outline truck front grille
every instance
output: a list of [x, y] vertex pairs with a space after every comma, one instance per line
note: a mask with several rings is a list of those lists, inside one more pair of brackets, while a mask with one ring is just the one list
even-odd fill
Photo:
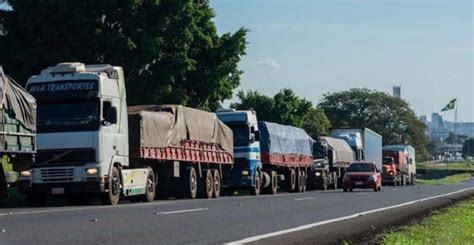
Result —
[[48, 169], [41, 169], [41, 177], [43, 182], [50, 182], [48, 183], [55, 182], [68, 182], [73, 181], [74, 177], [74, 168], [50, 168]]

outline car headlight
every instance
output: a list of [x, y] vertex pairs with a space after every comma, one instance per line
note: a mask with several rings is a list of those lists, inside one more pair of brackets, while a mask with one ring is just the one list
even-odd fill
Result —
[[25, 171], [21, 171], [20, 174], [21, 177], [31, 177], [32, 173], [31, 170], [27, 170]]
[[89, 175], [97, 175], [98, 173], [98, 169], [96, 168], [87, 168], [86, 170], [86, 174]]
[[249, 171], [245, 170], [241, 172], [241, 175], [244, 176], [248, 176], [249, 175]]
[[315, 176], [321, 176], [321, 172], [317, 171], [316, 173], [315, 171]]
[[376, 181], [377, 179], [377, 177], [375, 176], [371, 176], [367, 179], [371, 181]]

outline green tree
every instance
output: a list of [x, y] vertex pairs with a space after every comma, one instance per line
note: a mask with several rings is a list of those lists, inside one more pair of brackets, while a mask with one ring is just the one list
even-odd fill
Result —
[[462, 153], [464, 157], [470, 156], [474, 156], [474, 137], [470, 137], [464, 142], [462, 150]]
[[347, 91], [331, 93], [324, 96], [322, 101], [319, 105], [325, 112], [334, 127], [346, 126], [358, 128], [359, 127], [367, 127], [374, 130], [383, 136], [383, 145], [392, 144], [407, 143], [412, 145], [416, 148], [418, 156], [426, 155], [426, 150], [427, 138], [425, 134], [425, 126], [417, 117], [407, 102], [399, 98], [391, 96], [385, 93], [366, 89], [352, 89]]
[[222, 101], [231, 98], [233, 91], [239, 84], [241, 72], [238, 68], [238, 63], [245, 52], [246, 43], [245, 38], [247, 30], [242, 28], [234, 33], [227, 33], [219, 36], [212, 19], [215, 15], [207, 0], [145, 0], [141, 1], [119, 0], [9, 0], [12, 11], [0, 10], [0, 21], [5, 29], [4, 35], [0, 36], [0, 62], [23, 84], [29, 76], [38, 73], [47, 66], [66, 61], [78, 61], [86, 63], [107, 63], [123, 66], [125, 71], [129, 104], [151, 104], [176, 103], [211, 110], [217, 109]]
[[303, 128], [311, 137], [315, 138], [321, 135], [326, 135], [330, 126], [330, 123], [323, 110], [315, 108], [311, 102], [303, 98], [299, 98], [291, 89], [283, 89], [272, 97], [267, 96], [255, 91], [250, 90], [246, 92], [240, 90], [237, 95], [241, 102], [231, 104], [231, 108], [242, 110], [253, 109], [257, 112], [258, 120], [280, 123], [281, 124], [290, 125]]

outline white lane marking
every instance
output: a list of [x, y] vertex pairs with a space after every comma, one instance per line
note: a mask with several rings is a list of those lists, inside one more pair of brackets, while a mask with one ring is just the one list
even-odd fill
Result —
[[168, 214], [172, 214], [185, 213], [190, 212], [205, 211], [209, 209], [207, 208], [198, 208], [196, 209], [179, 210], [174, 211], [160, 212], [156, 213], [159, 214], [164, 214], [164, 215]]
[[393, 188], [395, 189], [391, 189], [391, 191], [397, 191], [401, 189]]
[[463, 192], [469, 190], [474, 190], [474, 188], [466, 188], [457, 191], [439, 195], [425, 198], [411, 201], [396, 205], [381, 208], [362, 212], [346, 216], [333, 219], [327, 220], [305, 225], [300, 226], [293, 228], [255, 236], [236, 241], [230, 242], [225, 244], [229, 245], [238, 244], [244, 244], [261, 240], [262, 239], [268, 238], [281, 235], [299, 231], [319, 226], [327, 224], [345, 220], [355, 218], [359, 216], [363, 216], [369, 214], [391, 209], [397, 208], [409, 205], [416, 203], [438, 198], [447, 196]]
[[297, 198], [293, 199], [294, 201], [309, 200], [313, 200], [317, 198], [315, 197], [306, 197], [302, 198]]
[[365, 192], [357, 192], [359, 193], [355, 193], [355, 195], [366, 195], [369, 193]]

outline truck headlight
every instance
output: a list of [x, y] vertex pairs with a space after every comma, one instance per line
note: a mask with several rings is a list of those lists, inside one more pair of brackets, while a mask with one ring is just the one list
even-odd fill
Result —
[[86, 169], [86, 174], [89, 175], [97, 175], [98, 171], [98, 169], [96, 168], [90, 168]]
[[317, 171], [316, 173], [315, 171], [315, 176], [321, 176], [321, 172]]
[[377, 177], [375, 176], [371, 176], [367, 179], [371, 181], [376, 181], [377, 179]]
[[249, 175], [249, 171], [245, 170], [241, 172], [241, 175], [244, 176], [248, 176]]
[[28, 171], [21, 171], [20, 174], [21, 177], [31, 177], [32, 173], [31, 170], [26, 170]]

